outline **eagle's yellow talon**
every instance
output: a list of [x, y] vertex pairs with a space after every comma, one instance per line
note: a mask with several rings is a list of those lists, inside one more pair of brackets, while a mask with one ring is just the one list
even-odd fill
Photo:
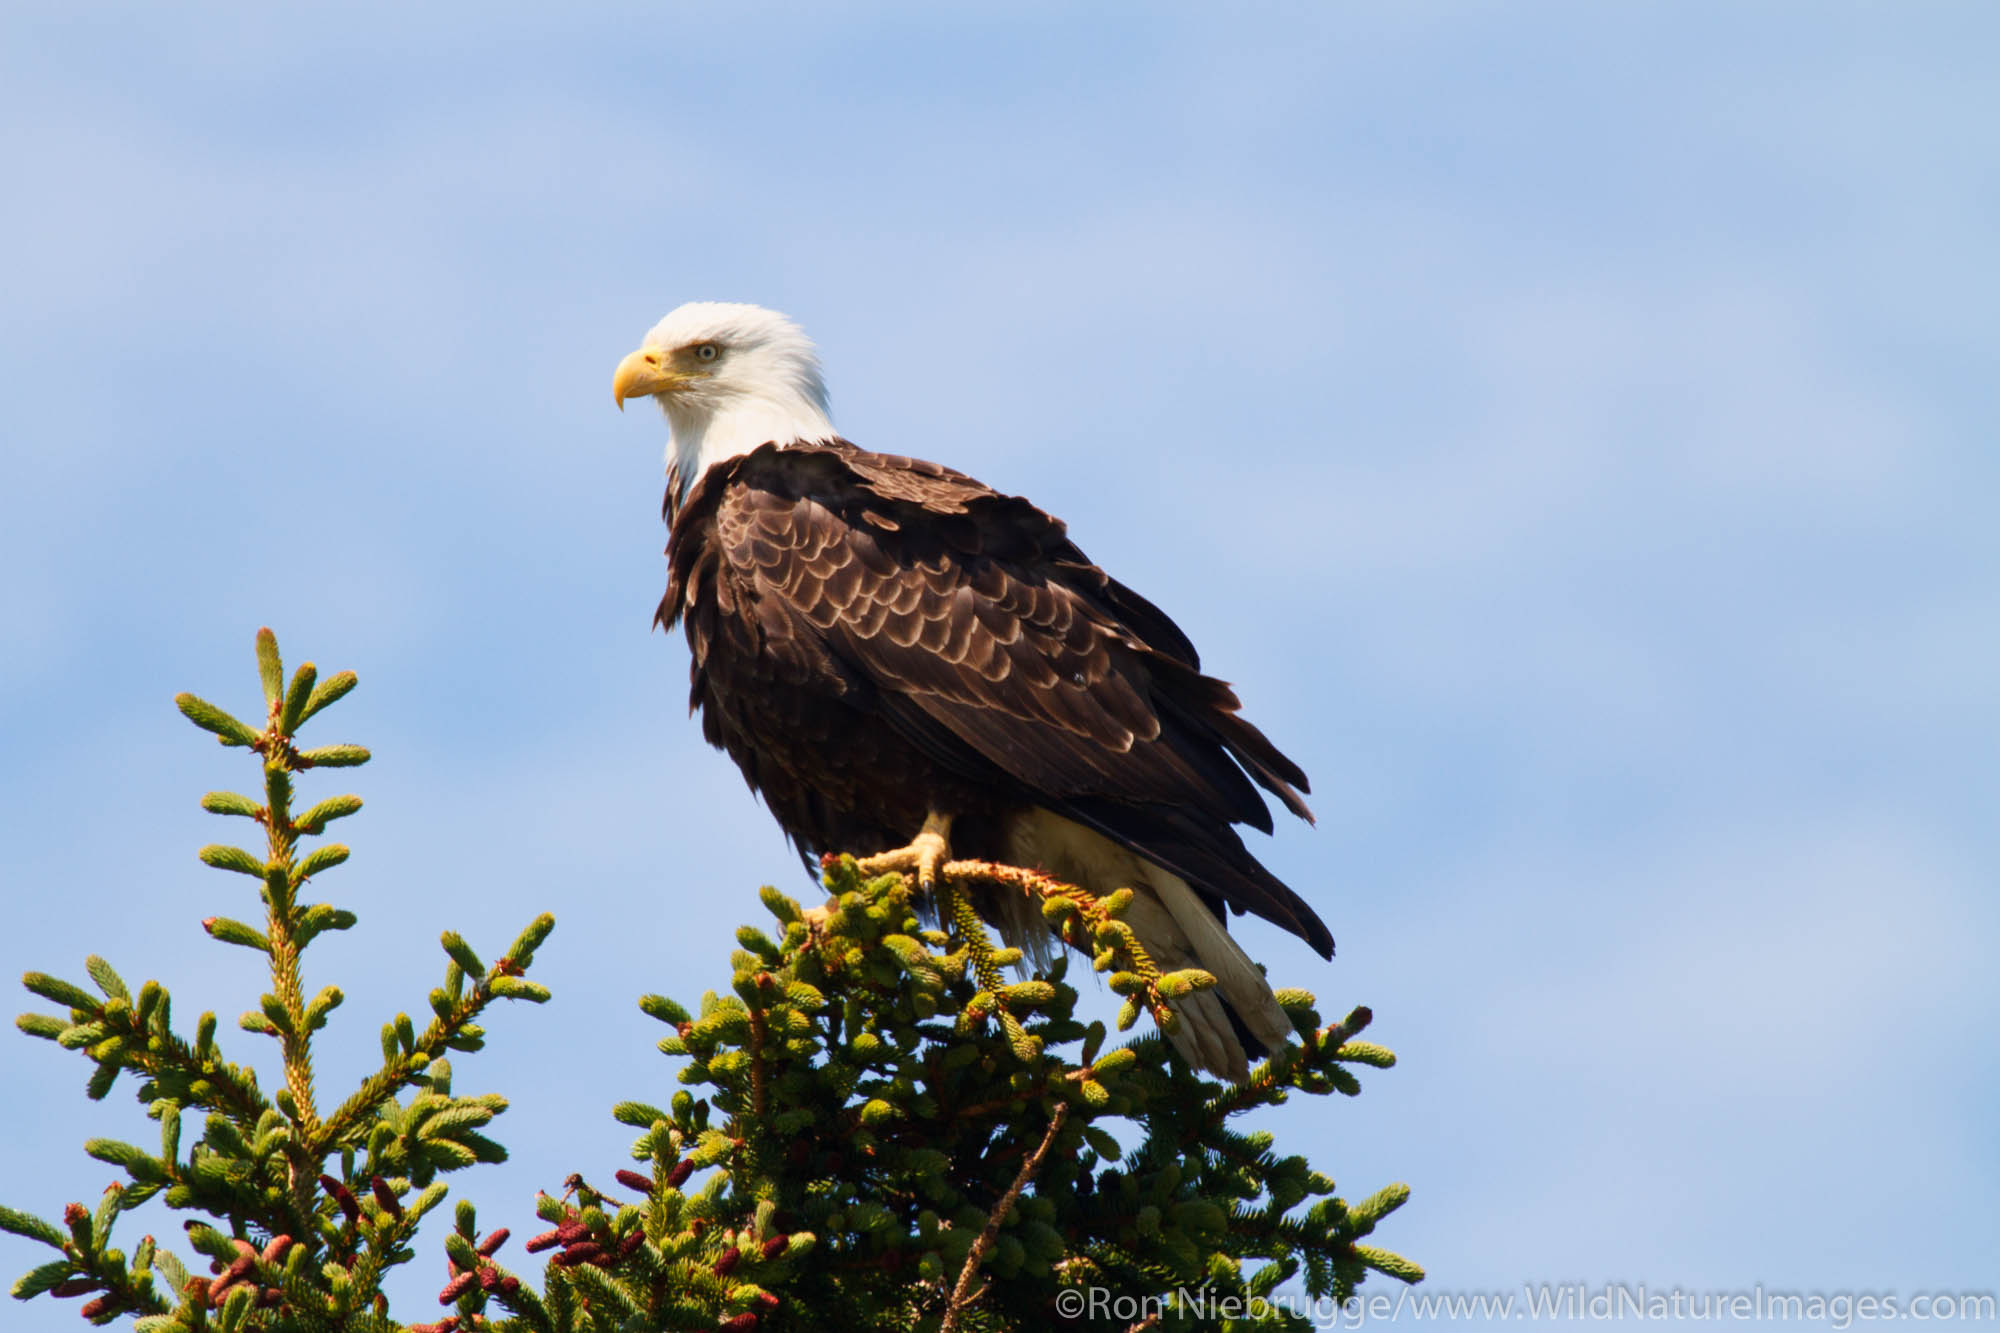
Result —
[[920, 890], [927, 893], [934, 891], [941, 867], [950, 859], [949, 835], [951, 816], [932, 813], [927, 816], [923, 828], [908, 846], [860, 860], [856, 866], [863, 875], [876, 875], [893, 872], [913, 875]]

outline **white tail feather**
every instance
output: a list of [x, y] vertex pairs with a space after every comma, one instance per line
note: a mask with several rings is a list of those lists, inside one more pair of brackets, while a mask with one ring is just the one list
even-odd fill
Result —
[[[1225, 999], [1251, 1033], [1274, 1050], [1289, 1041], [1295, 1032], [1260, 970], [1184, 880], [1089, 829], [1039, 808], [1016, 819], [1009, 829], [1009, 859], [1020, 865], [1037, 866], [1101, 895], [1129, 886], [1136, 892], [1124, 919], [1163, 972], [1199, 966], [1216, 977], [1216, 988], [1187, 997], [1174, 1005], [1179, 1021], [1169, 1038], [1188, 1063], [1224, 1078], [1240, 1081], [1248, 1075], [1248, 1058], [1222, 1004]], [[1049, 938], [1031, 904], [1027, 912], [1003, 912], [1002, 933], [1009, 943], [1030, 951], [1032, 940], [1046, 950]]]
[[1290, 1041], [1297, 1033], [1261, 970], [1184, 880], [1158, 867], [1148, 866], [1157, 891], [1190, 942], [1198, 964], [1217, 978], [1217, 989], [1260, 1042], [1275, 1050]]

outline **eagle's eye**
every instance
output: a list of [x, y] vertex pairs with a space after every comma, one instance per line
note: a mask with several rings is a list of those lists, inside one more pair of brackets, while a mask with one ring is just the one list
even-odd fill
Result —
[[703, 362], [712, 362], [719, 356], [720, 348], [714, 343], [704, 343], [699, 345], [694, 349], [696, 357]]

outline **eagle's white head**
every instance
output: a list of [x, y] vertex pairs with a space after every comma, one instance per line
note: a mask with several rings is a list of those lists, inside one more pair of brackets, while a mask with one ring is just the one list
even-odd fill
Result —
[[625, 399], [649, 394], [660, 403], [671, 425], [669, 461], [682, 486], [690, 486], [711, 465], [748, 452], [766, 442], [820, 441], [834, 436], [817, 352], [811, 340], [786, 316], [754, 305], [694, 301], [676, 308], [649, 331], [639, 347], [617, 366], [613, 395], [621, 409]]

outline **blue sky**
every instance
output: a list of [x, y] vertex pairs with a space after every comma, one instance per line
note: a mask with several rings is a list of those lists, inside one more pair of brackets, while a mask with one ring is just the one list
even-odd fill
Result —
[[[1996, 907], [1996, 335], [2000, 335], [2000, 114], [1989, 63], [2000, 22], [1986, 5], [1297, 5], [1214, 11], [1130, 6], [603, 7], [561, 18], [532, 6], [152, 11], [16, 4], [0, 20], [3, 453], [0, 457], [0, 864], [9, 910], [0, 971], [78, 973], [88, 951], [173, 988], [179, 1013], [239, 1012], [259, 988], [249, 955], [206, 943], [198, 919], [251, 910], [192, 850], [227, 833], [194, 800], [246, 774], [172, 711], [178, 689], [247, 707], [253, 630], [363, 683], [327, 724], [378, 756], [346, 783], [369, 801], [328, 892], [362, 912], [361, 929], [318, 947], [313, 981], [347, 989], [319, 1067], [327, 1090], [362, 1072], [382, 1017], [422, 1006], [448, 926], [494, 949], [543, 908], [561, 922], [538, 967], [556, 1003], [498, 1015], [458, 1086], [509, 1093], [507, 1168], [461, 1178], [491, 1223], [525, 1224], [534, 1190], [623, 1157], [609, 1103], [672, 1086], [634, 996], [715, 986], [760, 882], [806, 889], [771, 822], [684, 715], [685, 647], [647, 629], [660, 588], [662, 422], [609, 404], [610, 369], [660, 315], [685, 299], [749, 299], [792, 312], [822, 344], [841, 428], [864, 445], [939, 458], [1064, 514], [1084, 549], [1172, 612], [1314, 780], [1319, 821], [1258, 845], [1334, 926], [1334, 964], [1252, 922], [1254, 952], [1334, 1010], [1365, 1001], [1404, 1062], [1352, 1102], [1285, 1107], [1273, 1124], [1354, 1196], [1405, 1179], [1416, 1193], [1380, 1236], [1456, 1291], [1544, 1280], [1877, 1291], [1994, 1286]], [[82, 1138], [146, 1133], [127, 1091], [85, 1108], [80, 1062], [18, 1035], [0, 1042], [0, 1199], [47, 1213], [105, 1183]], [[398, 1294], [418, 1318], [442, 1266], [428, 1249]], [[74, 1312], [42, 1302], [9, 1312], [9, 1328], [70, 1327]], [[40, 1259], [0, 1236], [8, 1277]]]

